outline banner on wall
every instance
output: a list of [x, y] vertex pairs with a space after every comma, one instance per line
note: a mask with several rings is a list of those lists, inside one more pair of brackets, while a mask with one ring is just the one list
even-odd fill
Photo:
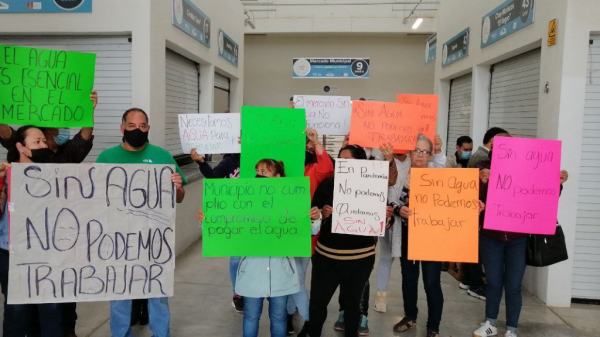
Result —
[[482, 18], [481, 48], [484, 48], [512, 34], [533, 23], [535, 19], [535, 0], [508, 0], [497, 7]]
[[448, 41], [443, 45], [442, 62], [442, 66], [444, 67], [453, 63], [468, 56], [469, 54], [469, 50], [470, 28], [467, 28]]
[[10, 216], [9, 231], [10, 255], [9, 280], [11, 287], [8, 297], [8, 304], [56, 303], [136, 299], [172, 296], [174, 284], [176, 192], [170, 176], [176, 171], [173, 165], [101, 165], [13, 164], [10, 175]]
[[210, 49], [211, 27], [211, 22], [210, 18], [189, 0], [173, 0], [172, 24]]
[[237, 67], [238, 65], [238, 59], [239, 45], [221, 29], [219, 29], [218, 44], [218, 48], [219, 56], [225, 59], [232, 64]]
[[34, 1], [18, 0], [0, 0], [0, 14], [5, 13], [92, 13], [92, 4], [93, 0], [38, 0]]
[[436, 57], [437, 45], [437, 33], [429, 37], [426, 42], [425, 57], [425, 63], [427, 64], [432, 62], [435, 61]]
[[369, 78], [370, 59], [366, 58], [293, 58], [293, 78]]

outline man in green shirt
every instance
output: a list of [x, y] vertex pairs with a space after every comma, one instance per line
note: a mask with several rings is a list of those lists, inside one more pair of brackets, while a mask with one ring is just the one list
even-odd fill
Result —
[[[177, 164], [169, 152], [157, 146], [148, 143], [148, 136], [150, 128], [148, 117], [143, 110], [136, 108], [131, 108], [124, 113], [120, 129], [123, 136], [123, 143], [103, 151], [97, 159], [97, 163], [110, 164], [160, 164], [175, 165], [176, 173], [172, 174], [172, 180], [176, 188], [176, 202], [181, 204], [185, 195], [184, 185], [188, 183]], [[168, 299], [164, 298], [152, 298], [148, 300], [150, 327], [154, 336], [170, 336], [170, 314]], [[133, 336], [130, 326], [132, 313], [132, 300], [121, 300], [119, 301], [111, 301], [110, 310], [110, 327], [113, 336]]]

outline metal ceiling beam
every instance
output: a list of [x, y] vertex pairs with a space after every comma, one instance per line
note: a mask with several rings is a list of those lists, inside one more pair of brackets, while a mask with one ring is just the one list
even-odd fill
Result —
[[440, 1], [428, 2], [423, 2], [421, 3], [417, 1], [407, 2], [393, 2], [389, 1], [385, 2], [374, 2], [352, 3], [278, 3], [256, 2], [246, 2], [242, 1], [245, 6], [271, 6], [284, 7], [301, 6], [335, 6], [339, 5], [350, 6], [362, 6], [385, 5], [419, 5], [417, 4], [426, 5], [438, 5]]

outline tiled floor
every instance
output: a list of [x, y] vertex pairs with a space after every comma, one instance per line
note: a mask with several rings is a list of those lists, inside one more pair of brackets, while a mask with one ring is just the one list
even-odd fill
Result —
[[[201, 258], [201, 242], [197, 242], [177, 260], [175, 295], [170, 301], [172, 317], [171, 328], [173, 336], [241, 336], [242, 315], [236, 314], [230, 306], [231, 289], [228, 271], [228, 258]], [[600, 332], [600, 306], [575, 305], [570, 309], [548, 307], [528, 294], [525, 294], [519, 333], [519, 337], [597, 336]], [[443, 279], [443, 290], [445, 298], [444, 314], [441, 327], [442, 336], [452, 336], [457, 337], [472, 336], [472, 331], [477, 328], [484, 314], [484, 303], [467, 295], [464, 291], [458, 289], [457, 282], [444, 272]], [[388, 295], [388, 312], [383, 314], [370, 309], [369, 316], [369, 325], [372, 337], [393, 336], [392, 327], [403, 315], [399, 265], [396, 261], [393, 268]], [[85, 303], [78, 306], [79, 318], [77, 332], [79, 336], [109, 336], [108, 303]], [[426, 307], [424, 291], [421, 290], [419, 304], [422, 313], [418, 322], [418, 328], [402, 335], [408, 337], [421, 337], [425, 335]], [[331, 328], [337, 316], [337, 302], [331, 302], [323, 336], [343, 336]], [[268, 317], [263, 313], [260, 336], [269, 336]], [[149, 329], [136, 326], [134, 330], [136, 336], [151, 336]], [[375, 274], [371, 278], [372, 286], [371, 307], [375, 294]], [[502, 335], [504, 332], [503, 321], [499, 321]], [[499, 318], [502, 320], [505, 314], [502, 307]], [[298, 320], [295, 325], [300, 328], [301, 324]]]

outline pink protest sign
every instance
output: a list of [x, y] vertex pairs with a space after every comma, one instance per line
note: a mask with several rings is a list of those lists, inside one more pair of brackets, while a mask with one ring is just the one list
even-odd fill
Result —
[[561, 141], [500, 137], [495, 137], [493, 144], [491, 174], [490, 174], [484, 224], [484, 229], [512, 232], [538, 234], [555, 234], [560, 186]]

